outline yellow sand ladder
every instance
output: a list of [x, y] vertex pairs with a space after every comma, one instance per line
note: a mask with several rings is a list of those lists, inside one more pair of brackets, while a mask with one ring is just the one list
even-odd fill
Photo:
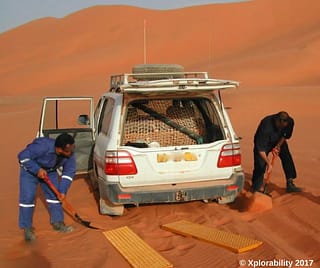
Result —
[[213, 228], [208, 227], [198, 224], [183, 220], [163, 225], [162, 226], [163, 229], [185, 236], [189, 236], [197, 238], [204, 241], [212, 243], [216, 245], [224, 247], [234, 252], [239, 253], [251, 250], [261, 245], [262, 243], [261, 241], [255, 240], [241, 235], [228, 232]]
[[130, 263], [132, 267], [139, 268], [170, 268], [174, 266], [164, 258], [146, 243], [128, 227], [124, 226], [113, 230], [102, 232], [106, 237], [125, 259]]

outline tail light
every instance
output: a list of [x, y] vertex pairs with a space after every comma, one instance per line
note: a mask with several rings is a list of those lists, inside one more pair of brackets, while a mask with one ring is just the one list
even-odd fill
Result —
[[130, 153], [126, 151], [107, 151], [105, 155], [105, 166], [104, 170], [106, 175], [133, 175], [137, 173], [137, 169], [134, 161]]
[[220, 152], [217, 165], [219, 168], [228, 167], [237, 166], [241, 164], [241, 157], [240, 148], [240, 144], [236, 143], [237, 144], [228, 144], [223, 146]]

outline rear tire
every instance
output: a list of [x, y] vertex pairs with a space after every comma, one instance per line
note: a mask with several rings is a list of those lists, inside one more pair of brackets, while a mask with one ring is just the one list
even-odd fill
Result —
[[93, 191], [96, 192], [96, 191], [99, 192], [99, 187], [97, 177], [97, 168], [95, 162], [94, 164], [94, 168], [90, 171], [89, 172], [89, 180]]
[[100, 197], [99, 202], [99, 210], [102, 215], [118, 216], [122, 216], [124, 212], [124, 206], [122, 205], [115, 205], [111, 203], [108, 199], [104, 199]]

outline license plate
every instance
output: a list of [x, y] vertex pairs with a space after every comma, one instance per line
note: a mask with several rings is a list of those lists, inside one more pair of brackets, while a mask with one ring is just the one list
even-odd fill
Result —
[[189, 152], [185, 152], [183, 153], [174, 153], [170, 154], [164, 153], [157, 154], [157, 162], [160, 163], [171, 161], [175, 162], [188, 161], [197, 161], [198, 159], [197, 155], [193, 153]]

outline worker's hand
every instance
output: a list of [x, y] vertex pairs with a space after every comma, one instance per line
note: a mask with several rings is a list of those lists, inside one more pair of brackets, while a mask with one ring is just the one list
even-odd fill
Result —
[[37, 174], [37, 176], [38, 178], [43, 179], [47, 177], [47, 171], [45, 169], [41, 168], [40, 168]]
[[277, 146], [272, 149], [272, 153], [274, 156], [278, 156], [280, 152], [280, 147]]
[[65, 194], [62, 194], [61, 192], [60, 196], [59, 200], [60, 198], [60, 202], [61, 201], [65, 199], [66, 198]]

